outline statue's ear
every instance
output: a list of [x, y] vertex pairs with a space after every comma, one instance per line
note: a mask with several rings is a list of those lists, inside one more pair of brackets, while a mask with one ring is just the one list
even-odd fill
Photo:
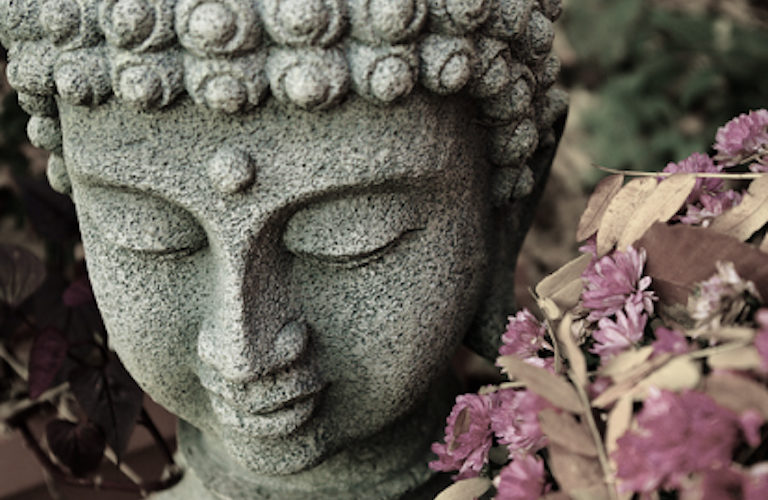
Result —
[[536, 150], [527, 163], [533, 184], [529, 194], [519, 198], [512, 199], [492, 209], [490, 235], [490, 257], [487, 280], [486, 291], [472, 325], [464, 341], [469, 348], [486, 358], [492, 360], [496, 359], [508, 316], [513, 315], [516, 311], [514, 292], [515, 288], [515, 269], [517, 258], [525, 236], [533, 220], [536, 208], [543, 193], [555, 153], [564, 129], [567, 115], [567, 104], [564, 104], [552, 123], [551, 128], [541, 139]]

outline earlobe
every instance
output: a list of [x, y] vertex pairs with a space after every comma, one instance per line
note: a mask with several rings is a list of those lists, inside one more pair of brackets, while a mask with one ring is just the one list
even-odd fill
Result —
[[515, 264], [525, 236], [534, 218], [533, 214], [543, 193], [557, 146], [562, 135], [567, 117], [567, 104], [560, 102], [554, 116], [536, 150], [522, 169], [514, 169], [513, 175], [498, 167], [492, 178], [491, 192], [498, 190], [499, 198], [494, 200], [489, 230], [491, 239], [489, 248], [494, 250], [490, 254], [485, 294], [473, 322], [464, 340], [465, 345], [480, 355], [490, 360], [496, 360], [507, 317], [516, 313], [515, 296]]

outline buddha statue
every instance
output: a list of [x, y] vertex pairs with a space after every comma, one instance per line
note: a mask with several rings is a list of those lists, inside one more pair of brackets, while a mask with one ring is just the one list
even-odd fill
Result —
[[114, 349], [137, 382], [153, 399], [180, 417], [179, 448], [187, 469], [184, 481], [156, 499], [357, 499], [432, 498], [435, 490], [429, 447], [440, 435], [456, 389], [447, 366], [461, 342], [487, 357], [494, 357], [507, 314], [513, 311], [514, 263], [561, 134], [567, 103], [562, 92], [553, 88], [560, 65], [550, 51], [560, 0], [0, 0], [0, 38], [9, 51], [8, 77], [30, 119], [28, 131], [32, 143], [51, 152], [47, 173], [53, 188], [71, 195], [76, 205], [92, 285]]

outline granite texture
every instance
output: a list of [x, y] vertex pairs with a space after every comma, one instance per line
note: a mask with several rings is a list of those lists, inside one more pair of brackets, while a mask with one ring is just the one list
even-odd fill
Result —
[[0, 39], [9, 46], [8, 77], [32, 118], [27, 129], [33, 143], [52, 152], [47, 175], [53, 187], [74, 197], [91, 279], [113, 348], [148, 395], [180, 417], [180, 452], [190, 471], [181, 484], [157, 499], [431, 498], [447, 479], [428, 471], [429, 443], [439, 438], [457, 387], [446, 370], [461, 341], [487, 357], [494, 357], [507, 315], [513, 311], [514, 262], [542, 189], [563, 124], [567, 99], [553, 86], [560, 65], [550, 53], [558, 0], [259, 0], [0, 0]]

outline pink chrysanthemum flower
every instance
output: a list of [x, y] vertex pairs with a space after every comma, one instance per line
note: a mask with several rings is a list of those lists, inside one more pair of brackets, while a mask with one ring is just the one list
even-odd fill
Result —
[[697, 284], [695, 292], [689, 298], [687, 307], [691, 317], [701, 323], [715, 320], [728, 313], [734, 308], [738, 309], [742, 307], [743, 298], [746, 293], [759, 298], [759, 294], [753, 282], [741, 278], [736, 271], [732, 262], [716, 262], [717, 272], [710, 278]]
[[457, 397], [456, 402], [447, 420], [445, 431], [445, 443], [432, 443], [432, 450], [439, 458], [429, 463], [430, 468], [437, 471], [459, 471], [453, 479], [458, 480], [477, 476], [482, 468], [488, 461], [488, 455], [492, 442], [492, 432], [490, 426], [490, 412], [492, 401], [490, 395], [464, 394]]
[[545, 492], [545, 474], [544, 463], [540, 458], [530, 455], [524, 455], [516, 458], [502, 469], [494, 481], [497, 491], [495, 500], [538, 500]]
[[740, 115], [719, 128], [716, 134], [716, 141], [714, 148], [717, 152], [715, 159], [726, 167], [737, 165], [752, 157], [764, 165], [768, 165], [768, 110], [762, 109]]
[[741, 193], [733, 190], [729, 190], [717, 193], [702, 193], [697, 202], [697, 203], [687, 205], [685, 214], [676, 218], [681, 222], [690, 225], [697, 225], [708, 226], [712, 219], [741, 203], [743, 197]]
[[617, 476], [621, 481], [620, 489], [624, 491], [651, 492], [659, 488], [673, 488], [681, 486], [679, 481], [691, 473], [730, 466], [734, 446], [737, 442], [739, 430], [738, 419], [734, 413], [717, 405], [711, 397], [696, 391], [689, 390], [679, 394], [668, 391], [655, 391], [645, 401], [637, 417], [638, 429], [622, 435], [617, 441], [618, 447], [612, 456], [617, 465]]
[[606, 318], [601, 318], [598, 323], [598, 327], [592, 335], [595, 343], [590, 350], [605, 360], [631, 347], [641, 340], [648, 318], [642, 308], [629, 305], [625, 309], [616, 313], [616, 319]]
[[499, 349], [500, 355], [515, 355], [522, 358], [527, 358], [537, 356], [538, 351], [542, 349], [551, 349], [551, 347], [545, 340], [546, 328], [526, 307], [515, 315], [508, 318], [509, 321], [505, 332], [502, 336], [503, 345]]
[[[708, 155], [694, 152], [691, 156], [677, 163], [671, 162], [663, 169], [664, 172], [673, 173], [718, 173], [722, 171], [722, 167], [716, 165]], [[724, 182], [723, 179], [713, 178], [697, 178], [693, 189], [687, 198], [686, 203], [692, 204], [698, 201], [702, 194], [711, 194], [721, 190]]]
[[647, 253], [642, 249], [638, 252], [634, 247], [629, 246], [626, 251], [615, 251], [591, 263], [581, 276], [584, 282], [584, 290], [582, 294], [582, 305], [590, 311], [587, 319], [592, 322], [612, 315], [623, 309], [628, 302], [639, 305], [650, 314], [653, 310], [654, 293], [648, 290], [651, 283], [651, 277], [642, 275]]
[[754, 466], [744, 475], [743, 490], [743, 500], [765, 500], [768, 496], [768, 465], [764, 462]]
[[689, 352], [690, 346], [686, 337], [681, 332], [663, 327], [658, 327], [655, 331], [656, 340], [652, 343], [653, 351], [653, 356], [657, 356], [664, 353], [679, 354], [683, 354]]
[[492, 395], [494, 399], [490, 416], [492, 429], [500, 443], [508, 445], [511, 455], [533, 453], [546, 446], [547, 440], [541, 430], [538, 419], [538, 414], [541, 410], [552, 407], [547, 401], [531, 391], [525, 390], [502, 389]]

